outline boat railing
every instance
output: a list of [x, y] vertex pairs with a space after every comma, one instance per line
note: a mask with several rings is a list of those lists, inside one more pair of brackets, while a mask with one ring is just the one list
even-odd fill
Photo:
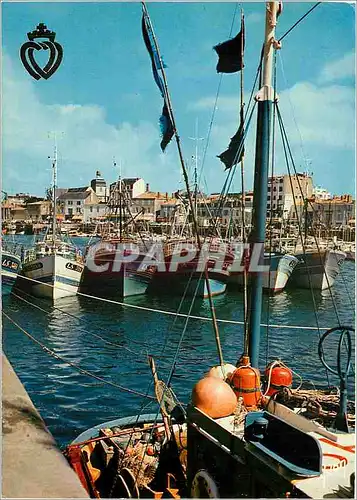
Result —
[[27, 263], [31, 261], [36, 259], [36, 250], [35, 248], [32, 248], [24, 250], [23, 263]]
[[3, 252], [7, 252], [17, 256], [21, 256], [21, 249], [24, 247], [18, 243], [9, 242], [2, 240], [2, 245], [1, 243], [2, 250]]

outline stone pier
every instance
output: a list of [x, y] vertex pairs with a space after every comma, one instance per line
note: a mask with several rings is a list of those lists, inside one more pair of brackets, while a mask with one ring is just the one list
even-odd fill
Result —
[[2, 355], [2, 462], [2, 479], [1, 498], [89, 498], [76, 475], [62, 454], [53, 437], [48, 430], [6, 357]]

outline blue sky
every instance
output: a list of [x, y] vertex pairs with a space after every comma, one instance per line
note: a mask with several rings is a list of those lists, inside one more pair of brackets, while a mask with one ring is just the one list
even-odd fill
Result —
[[[3, 87], [3, 126], [2, 189], [9, 192], [28, 192], [42, 196], [50, 183], [51, 175], [48, 156], [52, 154], [52, 143], [48, 131], [57, 131], [59, 152], [58, 183], [61, 188], [87, 185], [99, 169], [110, 183], [118, 176], [118, 169], [113, 169], [113, 156], [121, 164], [123, 176], [142, 176], [153, 191], [175, 191], [183, 186], [175, 142], [170, 143], [163, 155], [160, 149], [160, 132], [158, 122], [162, 107], [162, 100], [152, 77], [150, 61], [141, 37], [141, 5], [137, 2], [89, 3], [6, 2], [2, 5]], [[355, 9], [350, 4], [336, 2], [320, 4], [285, 40], [277, 59], [277, 88], [282, 113], [297, 167], [303, 171], [307, 164], [316, 185], [321, 185], [335, 194], [354, 192], [355, 164]], [[192, 3], [148, 3], [148, 8], [164, 60], [177, 124], [187, 162], [191, 167], [196, 120], [200, 137], [207, 138], [220, 76], [215, 71], [217, 56], [211, 47], [227, 39], [234, 19], [233, 36], [239, 31], [239, 12], [242, 5], [246, 20], [245, 93], [249, 95], [257, 67], [264, 31], [264, 3]], [[239, 74], [223, 75], [217, 108], [204, 162], [201, 187], [207, 192], [219, 191], [225, 179], [223, 166], [216, 156], [226, 148], [238, 125]], [[35, 81], [24, 69], [19, 58], [19, 48], [27, 40], [26, 33], [33, 30], [39, 22], [45, 22], [65, 49], [63, 61], [57, 72], [48, 80]], [[285, 2], [277, 27], [277, 37], [281, 36], [314, 4], [305, 2]], [[252, 187], [255, 125], [250, 128], [246, 149], [246, 187]], [[278, 142], [275, 173], [286, 173], [286, 165]], [[201, 159], [207, 141], [199, 141]], [[241, 190], [238, 174], [232, 189]]]

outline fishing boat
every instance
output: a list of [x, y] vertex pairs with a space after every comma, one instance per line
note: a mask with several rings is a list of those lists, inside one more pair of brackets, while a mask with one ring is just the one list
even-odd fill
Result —
[[[87, 245], [85, 264], [80, 286], [80, 293], [105, 298], [121, 298], [145, 294], [153, 275], [152, 271], [142, 263], [151, 247], [151, 241], [135, 237], [128, 234], [128, 225], [136, 222], [130, 211], [128, 202], [120, 175], [108, 202], [109, 211], [107, 224], [101, 225], [100, 241]], [[111, 219], [117, 221], [112, 223]]]
[[[266, 266], [267, 271], [263, 273], [263, 290], [270, 293], [278, 293], [284, 290], [288, 282], [288, 281], [299, 262], [298, 257], [288, 254], [265, 253], [264, 255], [263, 266]], [[244, 276], [242, 271], [236, 271], [231, 268], [229, 274], [228, 287], [233, 289], [237, 288], [241, 290], [244, 286]]]
[[10, 294], [15, 283], [17, 275], [21, 269], [21, 258], [17, 255], [7, 251], [2, 250], [1, 253], [2, 263], [1, 274], [1, 278], [2, 296]]
[[[318, 352], [323, 366], [339, 378], [340, 386], [337, 392], [330, 389], [293, 387], [293, 371], [281, 360], [273, 360], [265, 367], [262, 379], [259, 370], [260, 338], [263, 291], [263, 275], [254, 273], [249, 284], [248, 321], [244, 330], [243, 352], [235, 366], [224, 361], [217, 330], [215, 330], [219, 362], [193, 386], [191, 401], [184, 409], [170, 389], [158, 379], [154, 364], [150, 361], [159, 408], [156, 414], [111, 421], [92, 428], [68, 446], [65, 453], [88, 493], [93, 497], [160, 498], [278, 498], [319, 498], [354, 497], [355, 455], [354, 404], [347, 399], [347, 380], [351, 364], [353, 327], [339, 325], [324, 332], [319, 339]], [[254, 188], [255, 192], [251, 239], [251, 245], [265, 242], [266, 201], [269, 158], [268, 150], [273, 106], [277, 105], [272, 84], [273, 53], [281, 47], [275, 37], [275, 29], [281, 9], [280, 2], [267, 2], [264, 50], [261, 72], [261, 87], [256, 96], [258, 111]], [[325, 358], [324, 345], [331, 337], [336, 339], [337, 370], [331, 368]], [[148, 23], [148, 14], [144, 4], [144, 22]], [[164, 72], [162, 62], [159, 69]]]
[[[204, 257], [202, 252], [197, 251], [197, 246], [194, 240], [188, 238], [168, 241], [164, 244], [162, 261], [156, 267], [154, 264], [150, 267], [153, 271], [153, 278], [149, 288], [149, 292], [159, 292], [167, 294], [168, 289], [171, 295], [200, 298], [208, 298], [209, 294], [215, 296], [223, 294], [226, 289], [226, 285], [229, 275], [230, 261], [226, 257], [226, 248], [220, 246], [220, 242], [212, 239], [205, 241], [203, 240], [202, 244], [206, 243], [206, 254]], [[207, 262], [208, 282], [208, 286], [204, 274], [204, 267]]]
[[18, 274], [14, 289], [39, 297], [54, 300], [70, 296], [76, 295], [78, 290], [83, 269], [84, 268], [80, 251], [70, 242], [64, 239], [57, 227], [56, 202], [57, 152], [57, 147], [55, 146], [52, 162], [53, 180], [52, 194], [53, 198], [52, 209], [52, 220], [41, 239], [35, 243], [35, 246], [25, 252], [21, 273]]
[[343, 250], [346, 255], [345, 261], [355, 261], [355, 244], [346, 244], [343, 246]]
[[345, 253], [339, 250], [323, 249], [323, 250], [300, 252], [302, 253], [294, 253], [299, 262], [296, 266], [293, 272], [289, 283], [292, 287], [301, 288], [323, 290], [332, 287], [340, 271], [340, 269], [346, 257]]

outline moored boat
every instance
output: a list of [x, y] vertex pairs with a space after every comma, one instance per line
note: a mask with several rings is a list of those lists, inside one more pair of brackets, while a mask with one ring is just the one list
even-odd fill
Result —
[[52, 171], [53, 175], [52, 190], [52, 220], [45, 233], [41, 239], [35, 243], [34, 247], [26, 251], [23, 262], [22, 271], [18, 274], [15, 286], [16, 290], [31, 294], [35, 296], [54, 300], [65, 297], [76, 295], [78, 290], [83, 269], [82, 257], [78, 249], [71, 243], [64, 240], [57, 226], [56, 193], [57, 163], [57, 148], [55, 144], [54, 149], [54, 155], [52, 159]]
[[[141, 237], [135, 237], [128, 232], [128, 224], [135, 222], [129, 208], [129, 202], [120, 175], [111, 193], [108, 205], [108, 220], [101, 225], [100, 241], [89, 245], [86, 250], [85, 266], [80, 286], [80, 293], [105, 298], [122, 298], [144, 294], [152, 278], [152, 273], [141, 265], [151, 245]], [[115, 218], [116, 224], [110, 221]]]
[[[152, 272], [145, 268], [141, 269], [142, 262], [146, 255], [146, 246], [140, 245], [134, 240], [116, 239], [106, 239], [94, 244], [87, 249], [86, 261], [80, 285], [80, 293], [107, 298], [124, 298], [130, 296], [140, 295], [146, 293], [149, 284], [152, 278]], [[138, 250], [134, 259], [128, 259], [130, 253], [134, 248]]]
[[[205, 250], [199, 250], [194, 240], [186, 239], [169, 241], [164, 244], [162, 255], [162, 262], [158, 262], [158, 266], [152, 265], [153, 278], [148, 291], [189, 297], [202, 298], [208, 298], [210, 292], [213, 297], [224, 293], [226, 289], [226, 285], [229, 274], [229, 262], [226, 258], [226, 246], [224, 245], [222, 250], [217, 241], [207, 241]], [[207, 263], [208, 285], [204, 275], [204, 269]]]
[[[263, 290], [270, 293], [278, 293], [283, 291], [288, 282], [288, 281], [299, 261], [295, 256], [287, 254], [265, 253], [263, 263], [262, 265], [266, 266], [267, 271], [263, 272]], [[241, 289], [244, 285], [244, 277], [242, 271], [235, 271], [231, 269], [229, 274], [228, 285], [232, 289], [236, 288]]]
[[2, 264], [1, 273], [1, 282], [2, 296], [10, 294], [14, 285], [18, 274], [21, 269], [21, 258], [17, 255], [14, 254], [7, 251], [1, 251]]
[[16, 290], [22, 290], [35, 296], [54, 300], [70, 296], [76, 295], [79, 287], [83, 266], [82, 259], [75, 246], [60, 240], [53, 242], [52, 237], [39, 242], [35, 246], [25, 257], [21, 272], [18, 276], [15, 286]]
[[339, 273], [346, 256], [346, 255], [343, 251], [325, 249], [321, 251], [308, 251], [304, 253], [296, 253], [295, 256], [299, 261], [292, 274], [289, 284], [293, 287], [310, 289], [325, 290], [333, 285]]
[[349, 244], [351, 245], [345, 245], [342, 247], [342, 251], [346, 254], [346, 256], [345, 260], [350, 261], [355, 261], [355, 245], [353, 244]]

